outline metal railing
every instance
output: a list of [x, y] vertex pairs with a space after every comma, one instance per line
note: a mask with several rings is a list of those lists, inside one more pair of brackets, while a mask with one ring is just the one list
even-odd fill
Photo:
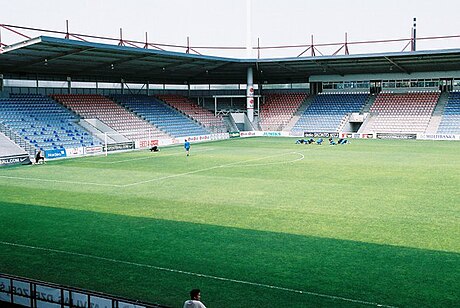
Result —
[[[123, 31], [120, 27], [120, 34], [119, 38], [92, 35], [70, 32], [68, 20], [66, 20], [66, 31], [62, 31], [20, 26], [0, 23], [0, 30], [3, 29], [23, 39], [31, 39], [30, 32], [38, 36], [46, 34], [63, 37], [66, 39], [74, 39], [86, 42], [90, 40], [94, 42], [106, 42], [110, 44], [115, 44], [119, 46], [128, 46], [138, 48], [177, 51], [188, 53], [193, 52], [202, 56], [203, 51], [224, 50], [244, 51], [247, 47], [240, 46], [199, 46], [190, 44], [190, 37], [187, 37], [186, 45], [176, 44], [169, 44], [148, 42], [148, 32], [145, 32], [145, 41], [129, 40], [123, 38]], [[403, 48], [397, 51], [406, 51], [410, 46], [410, 51], [415, 51], [415, 41], [428, 41], [458, 39], [460, 35], [431, 36], [427, 37], [418, 37], [412, 36], [407, 38], [387, 39], [382, 39], [363, 41], [349, 41], [347, 32], [345, 34], [343, 42], [323, 43], [315, 43], [313, 34], [309, 43], [285, 45], [261, 46], [259, 37], [257, 41], [257, 46], [251, 46], [250, 48], [257, 52], [257, 58], [260, 59], [262, 51], [273, 50], [287, 50], [294, 51], [303, 50], [297, 57], [307, 55], [310, 56], [321, 56], [326, 55], [325, 50], [336, 50], [330, 55], [336, 55], [342, 52], [346, 55], [350, 54], [349, 47], [354, 46], [400, 43]], [[0, 51], [9, 45], [2, 43], [0, 34]]]
[[167, 308], [168, 306], [137, 301], [102, 293], [69, 287], [31, 279], [4, 274], [0, 273], [0, 306], [3, 306], [1, 302], [26, 307], [45, 307], [49, 306], [54, 307], [58, 306], [62, 308], [81, 307], [142, 308]]

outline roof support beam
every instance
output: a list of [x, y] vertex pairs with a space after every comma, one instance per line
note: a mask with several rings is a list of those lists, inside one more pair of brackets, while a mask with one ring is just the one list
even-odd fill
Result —
[[329, 65], [325, 63], [317, 61], [318, 60], [312, 60], [312, 62], [316, 64], [318, 66], [322, 68], [325, 73], [328, 70], [334, 72], [334, 73], [343, 77], [345, 74], [335, 69]]
[[388, 57], [386, 56], [384, 56], [385, 59], [397, 68], [402, 72], [407, 73], [405, 74], [410, 74], [410, 72], [405, 69], [401, 66]]
[[52, 61], [66, 56], [78, 54], [82, 52], [87, 51], [93, 49], [93, 48], [88, 47], [86, 48], [78, 48], [80, 49], [57, 54], [52, 56], [42, 57], [38, 59], [24, 63], [21, 64], [14, 67], [15, 72], [16, 71], [20, 71], [29, 66], [42, 63], [45, 65], [47, 65]]

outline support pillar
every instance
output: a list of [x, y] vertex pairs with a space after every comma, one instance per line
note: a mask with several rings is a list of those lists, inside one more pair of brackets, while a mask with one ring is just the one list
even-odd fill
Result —
[[72, 94], [71, 79], [71, 77], [67, 77], [67, 84], [68, 94]]
[[121, 94], [124, 94], [124, 85], [125, 87], [124, 83], [124, 79], [121, 79]]
[[147, 82], [146, 85], [146, 90], [147, 96], [150, 96], [149, 82]]
[[249, 121], [253, 122], [254, 118], [254, 97], [253, 76], [253, 71], [252, 67], [248, 67], [247, 72], [247, 88], [246, 92], [247, 100], [247, 114]]
[[0, 93], [4, 91], [4, 79], [3, 74], [0, 74]]

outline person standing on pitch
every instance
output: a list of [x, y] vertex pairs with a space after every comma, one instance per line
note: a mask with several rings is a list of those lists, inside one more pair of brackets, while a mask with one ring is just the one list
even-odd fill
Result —
[[190, 143], [186, 138], [185, 140], [184, 147], [186, 151], [186, 156], [189, 156], [190, 152], [190, 146], [191, 148]]
[[190, 291], [190, 300], [185, 301], [183, 308], [206, 308], [206, 307], [201, 301], [201, 294], [199, 289], [194, 289]]

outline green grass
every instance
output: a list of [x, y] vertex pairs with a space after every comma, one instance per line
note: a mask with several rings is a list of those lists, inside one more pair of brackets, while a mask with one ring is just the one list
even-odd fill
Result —
[[295, 145], [293, 138], [250, 138], [192, 145], [191, 157], [186, 157], [182, 147], [163, 148], [159, 153], [141, 151], [50, 162], [42, 166], [0, 168], [0, 272], [38, 279], [181, 308], [190, 288], [202, 289], [202, 300], [209, 307], [360, 307], [368, 305], [357, 301], [393, 306], [416, 307], [459, 307], [460, 300], [460, 143], [437, 141], [353, 140], [349, 146], [331, 146]]

